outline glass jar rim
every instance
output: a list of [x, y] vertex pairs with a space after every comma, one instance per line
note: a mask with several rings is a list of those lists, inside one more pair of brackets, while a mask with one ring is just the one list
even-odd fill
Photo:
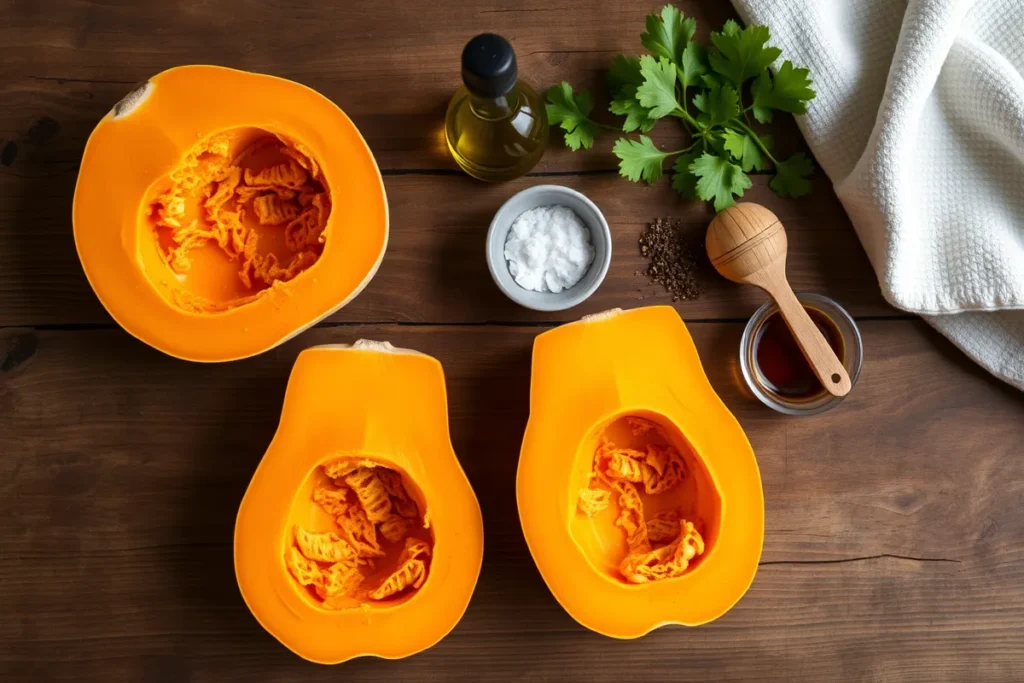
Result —
[[[765, 320], [779, 309], [775, 301], [769, 301], [758, 308], [747, 323], [740, 340], [739, 356], [741, 372], [750, 391], [765, 405], [781, 413], [791, 415], [812, 415], [821, 413], [838, 405], [844, 399], [824, 393], [809, 401], [787, 401], [765, 390], [757, 380], [756, 360], [753, 355], [757, 332]], [[843, 339], [845, 351], [843, 361], [851, 380], [851, 392], [858, 379], [863, 365], [863, 344], [859, 328], [850, 314], [836, 301], [823, 295], [811, 293], [796, 293], [797, 298], [802, 304], [817, 309], [835, 323]]]

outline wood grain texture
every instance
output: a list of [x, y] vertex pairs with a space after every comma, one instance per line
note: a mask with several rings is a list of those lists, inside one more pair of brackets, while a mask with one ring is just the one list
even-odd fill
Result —
[[[3, 11], [0, 44], [6, 47], [0, 70], [0, 95], [6, 105], [0, 115], [0, 140], [24, 131], [43, 114], [60, 122], [61, 137], [53, 142], [53, 159], [74, 162], [94, 124], [135, 84], [169, 67], [192, 63], [209, 63], [276, 75], [306, 83], [339, 104], [362, 130], [383, 169], [456, 169], [444, 146], [441, 123], [449, 98], [460, 84], [459, 57], [466, 40], [485, 29], [503, 34], [513, 42], [521, 76], [540, 89], [565, 79], [595, 92], [600, 113], [608, 105], [604, 74], [616, 53], [640, 54], [645, 12], [657, 8], [594, 0], [568, 0], [551, 5], [513, 0], [448, 0], [434, 4], [392, 0], [359, 0], [311, 5], [297, 1], [132, 3], [128, 2], [13, 2]], [[610, 138], [605, 138], [594, 154], [573, 154], [556, 144], [537, 170], [550, 172], [615, 167]], [[727, 3], [687, 0], [676, 4], [688, 15], [698, 19], [698, 37], [703, 40], [733, 14]], [[790, 117], [783, 117], [771, 129], [782, 153], [807, 149]], [[657, 129], [657, 139], [668, 144], [681, 138], [669, 121]]]
[[[645, 224], [657, 217], [678, 216], [683, 220], [705, 267], [700, 276], [707, 290], [696, 302], [680, 302], [679, 309], [687, 319], [747, 318], [767, 297], [752, 288], [733, 284], [716, 275], [702, 254], [703, 234], [712, 214], [703, 204], [679, 201], [667, 184], [649, 188], [632, 184], [612, 174], [523, 179], [499, 185], [483, 184], [463, 176], [390, 175], [385, 180], [391, 215], [391, 232], [386, 256], [375, 278], [355, 300], [329, 319], [336, 322], [516, 322], [536, 320], [561, 321], [624, 304], [671, 302], [666, 292], [636, 273], [647, 266], [636, 243]], [[613, 260], [605, 281], [595, 295], [570, 313], [537, 314], [508, 301], [492, 281], [485, 262], [485, 237], [490, 221], [501, 204], [520, 189], [551, 180], [587, 193], [602, 208], [613, 232]], [[75, 174], [71, 172], [46, 179], [13, 178], [0, 169], [0, 197], [10, 196], [13, 200], [0, 204], [0, 326], [111, 323], [87, 283], [75, 251], [69, 218]], [[747, 198], [766, 204], [786, 222], [790, 238], [788, 275], [797, 291], [815, 291], [832, 296], [856, 315], [901, 315], [882, 300], [871, 267], [844, 213], [825, 181], [820, 178], [814, 195], [800, 200], [780, 199], [768, 189], [766, 176], [757, 176]]]
[[[556, 140], [533, 176], [505, 185], [484, 185], [457, 174], [442, 145], [440, 119], [458, 80], [458, 54], [467, 38], [486, 29], [512, 38], [523, 75], [540, 87], [565, 79], [594, 91], [600, 108], [606, 100], [602, 73], [616, 52], [637, 53], [646, 6], [607, 0], [564, 0], [555, 4], [514, 0], [358, 0], [310, 4], [286, 0], [131, 2], [119, 0], [0, 0], [0, 403], [0, 681], [225, 682], [240, 681], [656, 681], [669, 680], [1016, 681], [1024, 667], [1024, 398], [986, 376], [935, 333], [886, 306], [859, 242], [823, 174], [814, 176], [814, 194], [798, 201], [777, 199], [758, 175], [745, 198], [764, 204], [786, 224], [789, 240], [789, 278], [795, 288], [832, 295], [861, 320], [867, 358], [859, 384], [840, 407], [813, 419], [782, 419], [739, 390], [736, 353], [743, 322], [765, 296], [705, 271], [706, 292], [698, 302], [680, 303], [712, 382], [749, 434], [761, 468], [768, 516], [762, 565], [749, 594], [723, 619], [700, 629], [665, 627], [638, 641], [616, 642], [582, 629], [553, 601], [526, 551], [515, 506], [514, 477], [526, 415], [531, 339], [551, 324], [610, 307], [668, 302], [634, 273], [644, 267], [635, 243], [643, 224], [656, 217], [680, 216], [700, 246], [710, 214], [706, 206], [678, 201], [665, 182], [651, 189], [616, 178], [609, 137], [587, 153], [570, 154]], [[79, 160], [91, 127], [134, 83], [183, 63], [213, 63], [279, 75], [308, 84], [341, 105], [362, 130], [383, 169], [392, 215], [390, 246], [379, 273], [362, 295], [324, 324], [257, 358], [224, 365], [187, 364], [165, 357], [118, 330], [91, 293], [75, 254], [69, 215]], [[483, 506], [486, 535], [483, 573], [467, 614], [450, 636], [428, 651], [398, 663], [363, 658], [332, 669], [304, 663], [267, 636], [244, 606], [234, 581], [231, 540], [238, 502], [276, 427], [289, 368], [302, 347], [380, 337], [436, 355], [447, 370], [453, 444]], [[544, 181], [568, 185], [587, 194], [602, 207], [614, 232], [614, 263], [603, 286], [589, 302], [568, 313], [540, 314], [513, 306], [492, 285], [483, 257], [486, 227], [500, 204], [518, 190]], [[733, 14], [726, 1], [685, 0], [676, 4], [698, 20], [701, 38]], [[782, 154], [806, 149], [792, 120], [782, 116], [771, 129]], [[679, 134], [666, 123], [655, 137], [670, 146]]]
[[[862, 325], [868, 357], [858, 387], [840, 407], [813, 420], [783, 420], [739, 391], [734, 375], [739, 323], [691, 324], [690, 328], [712, 383], [746, 429], [761, 465], [767, 509], [763, 564], [748, 595], [724, 619], [699, 629], [665, 628], [635, 642], [611, 642], [576, 625], [554, 601], [531, 563], [519, 526], [513, 491], [518, 450], [526, 419], [530, 347], [539, 328], [476, 326], [338, 326], [316, 329], [259, 358], [214, 366], [182, 363], [158, 354], [119, 331], [65, 332], [7, 331], [0, 348], [18, 350], [0, 378], [0, 584], [0, 671], [12, 680], [196, 681], [443, 680], [1013, 680], [1024, 662], [1024, 520], [1018, 510], [1024, 487], [1022, 396], [982, 374], [919, 322], [874, 321]], [[289, 367], [298, 351], [312, 344], [347, 342], [364, 337], [389, 340], [439, 356], [447, 372], [453, 444], [482, 503], [487, 537], [483, 573], [468, 612], [454, 632], [433, 649], [402, 662], [357, 660], [335, 670], [306, 664], [281, 647], [257, 625], [238, 596], [232, 571], [230, 542], [238, 501], [275, 428]]]
[[[536, 316], [509, 303], [491, 283], [483, 257], [483, 235], [495, 211], [512, 192], [543, 181], [565, 184], [590, 194], [607, 213], [616, 235], [614, 267], [601, 291], [580, 311], [597, 312], [611, 303], [664, 293], [633, 274], [643, 267], [635, 242], [644, 223], [656, 217], [683, 214], [698, 233], [711, 217], [705, 206], [679, 200], [665, 181], [651, 189], [617, 178], [610, 135], [589, 151], [571, 154], [554, 134], [548, 153], [532, 177], [508, 185], [488, 186], [458, 174], [444, 145], [441, 127], [446, 102], [459, 83], [458, 58], [465, 39], [484, 29], [501, 31], [516, 44], [521, 73], [540, 87], [565, 79], [592, 89], [604, 104], [603, 74], [615, 53], [639, 53], [645, 11], [622, 3], [575, 0], [550, 7], [524, 6], [517, 0], [486, 2], [450, 0], [427, 11], [417, 3], [389, 0], [344, 3], [315, 8], [289, 2], [215, 3], [11, 3], [0, 26], [0, 45], [7, 46], [0, 70], [0, 147], [14, 144], [14, 157], [0, 168], [0, 326], [111, 323], [86, 285], [70, 235], [71, 206], [78, 166], [87, 137], [97, 122], [135, 83], [174, 65], [206, 62], [271, 73], [308, 83], [342, 106], [362, 130], [384, 173], [392, 214], [392, 236], [383, 268], [369, 288], [334, 320], [374, 322], [471, 322], [531, 320]], [[858, 315], [897, 315], [881, 300], [866, 258], [825, 176], [817, 174], [813, 197], [799, 202], [776, 200], [762, 175], [746, 196], [801, 219], [793, 230], [829, 233], [795, 241], [790, 274], [796, 287], [833, 294]], [[713, 276], [706, 278], [710, 291], [700, 302], [680, 308], [686, 316], [704, 319], [745, 317], [764, 298], [732, 287]], [[698, 21], [701, 38], [731, 15], [725, 3], [689, 2], [679, 6]], [[806, 149], [790, 117], [781, 117], [771, 129], [782, 154]], [[661, 145], [673, 146], [681, 132], [666, 121], [654, 135]], [[542, 319], [565, 320], [558, 313]]]

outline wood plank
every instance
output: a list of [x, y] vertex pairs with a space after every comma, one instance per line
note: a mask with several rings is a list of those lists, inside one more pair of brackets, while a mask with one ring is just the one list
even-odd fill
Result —
[[[667, 627], [632, 643], [608, 640], [578, 627], [550, 597], [525, 549], [515, 508], [514, 477], [521, 434], [526, 420], [530, 348], [538, 327], [339, 325], [313, 330], [273, 351], [242, 362], [210, 366], [173, 361], [116, 330], [56, 331], [6, 330], [0, 340], [0, 613], [0, 678], [7, 680], [200, 681], [383, 680], [667, 680], [1014, 680], [1024, 664], [1024, 520], [1018, 512], [1024, 489], [1024, 398], [987, 376], [920, 322], [869, 321], [862, 324], [867, 360], [859, 383], [843, 405], [814, 419], [782, 419], [740, 392], [734, 374], [740, 322], [689, 325], [713, 384], [744, 426], [758, 455], [768, 507], [763, 564], [749, 594], [722, 620], [698, 629]], [[237, 595], [231, 564], [231, 536], [237, 504], [275, 428], [289, 367], [300, 348], [319, 343], [350, 342], [359, 337], [384, 338], [434, 354], [443, 361], [448, 379], [452, 439], [483, 506], [487, 548], [480, 583], [466, 616], [451, 635], [430, 651], [401, 662], [359, 660], [335, 669], [306, 665], [262, 632]]]
[[[252, 3], [243, 13], [223, 2], [179, 12], [173, 8], [83, 2], [52, 7], [17, 2], [0, 28], [0, 43], [9, 46], [0, 69], [0, 147], [13, 142], [17, 153], [0, 170], [0, 326], [112, 323], [85, 283], [70, 234], [70, 210], [78, 162], [90, 129], [130, 85], [160, 70], [191, 61], [218, 63], [295, 78], [314, 86], [343, 106], [361, 127], [385, 172], [453, 170], [438, 132], [445, 105], [458, 80], [457, 59], [463, 41], [484, 27], [506, 33], [518, 46], [522, 73], [541, 85], [565, 79], [600, 90], [603, 70], [617, 51], [637, 52], [645, 10], [578, 1], [550, 8], [525, 8], [512, 0], [481, 3], [458, 0], [431, 14], [391, 0], [315, 11], [285, 3]], [[593, 193], [606, 207], [616, 235], [616, 260], [604, 288], [578, 312], [592, 312], [660, 293], [632, 274], [643, 266], [634, 244], [643, 223], [659, 215], [682, 214], [698, 229], [709, 217], [705, 206], [676, 200], [666, 182], [649, 189], [615, 178], [609, 138], [591, 152], [571, 155], [556, 141], [538, 173], [557, 175], [534, 177], [510, 185], [486, 186], [461, 176], [399, 176], [386, 178], [393, 215], [392, 242], [382, 270], [368, 290], [334, 320], [389, 322], [465, 322], [569, 319], [563, 314], [537, 315], [509, 303], [490, 282], [477, 240], [500, 203], [517, 189], [541, 182], [559, 182]], [[777, 201], [762, 176], [747, 197], [814, 220], [790, 229], [814, 231], [840, 227], [835, 234], [794, 241], [791, 270], [796, 287], [835, 294], [857, 315], [896, 315], [881, 299], [863, 254], [825, 177], [817, 177], [815, 197], [793, 204]], [[680, 308], [689, 318], [745, 317], [764, 297], [711, 277], [704, 300]], [[698, 20], [702, 37], [732, 14], [728, 7], [690, 1], [679, 5]], [[775, 132], [780, 148], [805, 149], [792, 121], [780, 121]], [[662, 125], [658, 140], [669, 146], [678, 140], [678, 130]], [[578, 178], [559, 174], [602, 169], [610, 175]]]
[[[391, 235], [387, 253], [378, 274], [362, 294], [330, 319], [335, 321], [406, 322], [567, 321], [587, 313], [644, 302], [671, 302], [664, 290], [636, 274], [647, 266], [635, 243], [646, 222], [665, 215], [682, 218], [694, 240], [694, 248], [704, 261], [703, 234], [712, 214], [705, 204], [680, 201], [667, 184], [654, 187], [634, 185], [610, 173], [539, 179], [529, 178], [499, 185], [482, 184], [463, 176], [391, 176], [384, 178], [391, 210]], [[550, 181], [572, 187], [592, 197], [605, 213], [614, 236], [612, 264], [604, 284], [592, 298], [573, 311], [543, 314], [524, 309], [508, 300], [492, 282], [484, 256], [485, 235], [492, 216], [507, 198], [527, 186]], [[71, 235], [70, 218], [75, 172], [70, 170], [48, 178], [23, 178], [0, 174], [0, 202], [0, 326], [67, 324], [112, 324], [84, 278]], [[855, 315], [902, 315], [884, 303], [869, 263], [846, 216], [825, 179], [815, 178], [815, 193], [801, 200], [779, 199], [768, 188], [765, 176], [758, 176], [745, 198], [765, 204], [779, 215], [789, 231], [789, 279], [797, 291], [817, 291], [834, 297]], [[701, 278], [708, 289], [698, 301], [677, 304], [687, 319], [746, 318], [767, 298], [757, 289], [724, 281], [705, 261]]]
[[[443, 143], [442, 122], [448, 100], [459, 85], [459, 55], [466, 40], [485, 29], [506, 35], [516, 47], [521, 77], [540, 89], [563, 80], [593, 90], [602, 113], [608, 101], [603, 75], [616, 53], [640, 54], [645, 14], [657, 8], [594, 0], [565, 2], [551, 7], [525, 7], [517, 0], [455, 0], [425, 12], [422, 5], [395, 0], [308, 7], [301, 2], [248, 2], [242, 10], [231, 3], [207, 3], [184, 11], [172, 5], [155, 7], [148, 4], [64, 3], [57, 8], [35, 3], [17, 3], [5, 13], [5, 25], [0, 27], [0, 45], [7, 46], [0, 70], [0, 97], [6, 104], [0, 115], [0, 140], [23, 140], [33, 123], [46, 116], [60, 125], [48, 158], [22, 159], [20, 164], [75, 162], [92, 127], [132, 85], [170, 67], [192, 63], [210, 63], [277, 75], [306, 83], [339, 104], [360, 127], [383, 169], [455, 169]], [[608, 137], [592, 152], [572, 155], [557, 139], [537, 170], [547, 172], [614, 168], [616, 161], [610, 152], [613, 137]], [[700, 40], [734, 14], [727, 3], [678, 2], [679, 7], [698, 22]], [[807, 149], [791, 117], [780, 117], [771, 129], [782, 153]], [[668, 146], [680, 141], [679, 129], [667, 122], [657, 129], [657, 139]]]

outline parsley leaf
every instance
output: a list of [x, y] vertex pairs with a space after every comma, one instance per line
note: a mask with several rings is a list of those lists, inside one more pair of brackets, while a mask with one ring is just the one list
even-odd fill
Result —
[[592, 148], [598, 125], [587, 117], [593, 108], [593, 101], [589, 91], [583, 90], [575, 96], [570, 84], [564, 81], [559, 85], [548, 88], [546, 112], [550, 123], [560, 125], [566, 132], [565, 137], [566, 145], [574, 151], [582, 148]]
[[763, 170], [766, 166], [765, 160], [755, 140], [748, 134], [730, 129], [726, 129], [722, 134], [724, 150], [728, 152], [734, 160], [738, 161], [743, 171], [748, 173], [752, 170]]
[[[812, 159], [801, 153], [780, 162], [776, 157], [771, 136], [754, 132], [750, 116], [762, 123], [770, 121], [776, 111], [805, 114], [808, 102], [816, 96], [808, 70], [783, 61], [776, 71], [770, 67], [780, 60], [781, 50], [769, 45], [771, 35], [767, 26], [743, 26], [729, 19], [718, 32], [712, 33], [708, 47], [694, 40], [697, 22], [669, 3], [657, 13], [648, 15], [641, 41], [649, 53], [639, 57], [615, 55], [607, 74], [610, 111], [621, 118], [622, 131], [640, 134], [634, 138], [619, 138], [612, 149], [619, 162], [619, 174], [632, 181], [657, 182], [665, 172], [665, 161], [673, 157], [671, 187], [683, 197], [710, 200], [717, 211], [729, 205], [753, 185], [748, 173], [775, 168], [768, 185], [780, 196], [801, 196], [811, 190]], [[614, 128], [589, 118], [595, 103], [587, 91], [576, 92], [564, 81], [547, 92], [547, 115], [552, 126], [562, 127], [567, 146], [574, 150], [591, 147], [599, 130]], [[665, 116], [679, 117], [690, 144], [681, 150], [664, 152], [647, 135]]]
[[766, 69], [782, 54], [778, 48], [764, 46], [771, 37], [767, 26], [750, 26], [743, 29], [734, 29], [727, 24], [721, 33], [711, 33], [711, 41], [718, 51], [709, 53], [709, 61], [713, 70], [729, 80], [738, 87], [749, 78], [756, 76]]
[[715, 211], [719, 211], [734, 203], [733, 195], [742, 196], [745, 190], [753, 186], [750, 178], [743, 172], [741, 168], [720, 157], [705, 153], [689, 166], [691, 173], [699, 178], [696, 187], [697, 194], [703, 200], [714, 200]]
[[656, 125], [657, 119], [651, 118], [648, 111], [636, 98], [636, 86], [628, 85], [622, 88], [619, 98], [610, 102], [609, 109], [614, 114], [627, 116], [622, 125], [623, 132], [632, 132], [637, 130], [648, 132]]
[[706, 62], [706, 54], [704, 48], [698, 43], [694, 42], [690, 42], [684, 50], [678, 68], [680, 82], [685, 87], [689, 87], [698, 85], [702, 82], [700, 77], [705, 74], [707, 70]]
[[752, 89], [754, 97], [754, 101], [751, 108], [754, 118], [760, 123], [770, 123], [773, 118], [772, 109], [764, 104], [768, 97], [772, 86], [769, 73], [766, 70], [755, 80]]
[[662, 58], [657, 60], [649, 55], [645, 55], [640, 58], [641, 73], [645, 79], [643, 84], [637, 88], [636, 95], [639, 102], [642, 106], [649, 109], [649, 116], [654, 119], [659, 119], [675, 111], [680, 108], [675, 94], [676, 70], [674, 66], [668, 59]]
[[663, 6], [660, 17], [656, 14], [649, 14], [646, 19], [646, 25], [647, 31], [641, 35], [641, 44], [654, 55], [677, 63], [681, 61], [684, 49], [694, 36], [696, 29], [696, 21], [692, 18], [684, 18], [684, 14], [672, 4]]
[[697, 120], [707, 127], [712, 127], [726, 122], [740, 115], [737, 91], [730, 86], [712, 86], [706, 93], [700, 93], [693, 98], [693, 104], [702, 113]]
[[717, 86], [720, 87], [725, 84], [723, 78], [713, 73], [706, 73], [700, 77], [701, 82], [705, 88], [709, 88]]
[[776, 161], [776, 174], [768, 184], [781, 197], [801, 197], [811, 192], [811, 185], [807, 178], [813, 170], [813, 163], [807, 155], [801, 152], [794, 155], [784, 161]]
[[594, 133], [590, 131], [587, 124], [581, 124], [572, 131], [565, 133], [564, 137], [566, 144], [571, 150], [576, 151], [581, 148], [591, 148], [594, 142]]
[[690, 167], [697, 157], [695, 153], [685, 153], [678, 157], [673, 167], [674, 172], [671, 185], [673, 189], [684, 199], [698, 199], [696, 186], [699, 178], [690, 171]]
[[663, 162], [671, 153], [663, 152], [657, 148], [649, 137], [641, 134], [639, 141], [621, 137], [613, 146], [613, 153], [620, 159], [619, 168], [619, 174], [636, 183], [641, 178], [649, 184], [656, 182], [663, 175]]
[[610, 92], [616, 96], [621, 95], [626, 87], [633, 86], [634, 90], [643, 83], [644, 79], [640, 71], [640, 63], [638, 58], [620, 54], [614, 58], [607, 75], [607, 82]]
[[805, 114], [807, 109], [806, 104], [817, 95], [811, 87], [808, 68], [795, 68], [788, 59], [776, 72], [773, 78], [766, 69], [759, 75], [753, 86], [753, 112], [758, 121], [763, 122], [771, 121], [770, 109], [774, 109], [796, 114]]
[[624, 132], [632, 132], [638, 130], [648, 133], [655, 125], [657, 120], [650, 117], [647, 109], [641, 105], [637, 98], [637, 88], [644, 83], [644, 77], [641, 72], [640, 60], [635, 57], [629, 57], [620, 54], [615, 57], [607, 75], [608, 88], [613, 94], [613, 99], [609, 105], [609, 111], [615, 114], [627, 116], [621, 127]]

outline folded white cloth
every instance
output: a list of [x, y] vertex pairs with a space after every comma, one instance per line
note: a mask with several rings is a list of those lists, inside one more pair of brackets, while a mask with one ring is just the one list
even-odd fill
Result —
[[1024, 0], [732, 0], [746, 23], [767, 25], [784, 58], [809, 68], [818, 95], [798, 122], [818, 162], [831, 179], [876, 271], [885, 297], [893, 306], [919, 314], [988, 371], [1024, 390], [1024, 297]]

